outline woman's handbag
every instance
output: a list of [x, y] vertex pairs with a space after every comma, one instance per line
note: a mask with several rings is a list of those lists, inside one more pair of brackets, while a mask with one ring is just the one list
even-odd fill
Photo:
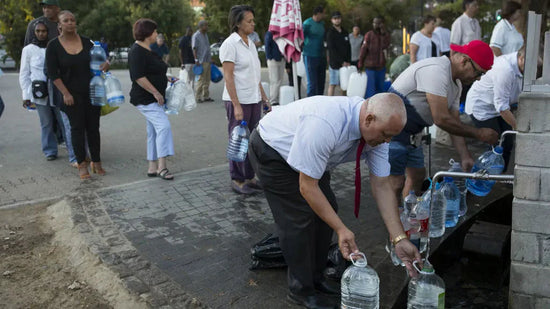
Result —
[[48, 96], [48, 90], [47, 81], [36, 80], [31, 82], [31, 84], [32, 94], [34, 98], [40, 99], [44, 98]]

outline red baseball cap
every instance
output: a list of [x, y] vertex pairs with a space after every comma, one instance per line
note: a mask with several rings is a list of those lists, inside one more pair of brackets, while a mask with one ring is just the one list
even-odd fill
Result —
[[463, 45], [450, 44], [451, 50], [461, 53], [465, 54], [469, 57], [484, 70], [490, 70], [493, 64], [494, 58], [493, 52], [488, 44], [482, 41], [478, 40], [473, 40], [467, 44]]

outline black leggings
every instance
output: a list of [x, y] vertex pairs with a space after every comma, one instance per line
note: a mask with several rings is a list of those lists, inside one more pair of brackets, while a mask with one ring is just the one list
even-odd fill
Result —
[[74, 100], [74, 105], [70, 106], [64, 106], [64, 110], [70, 120], [73, 148], [77, 161], [79, 164], [84, 161], [86, 156], [85, 143], [87, 138], [89, 148], [92, 162], [100, 162], [100, 134], [99, 130], [100, 107], [91, 105], [89, 96], [88, 94], [72, 93]]

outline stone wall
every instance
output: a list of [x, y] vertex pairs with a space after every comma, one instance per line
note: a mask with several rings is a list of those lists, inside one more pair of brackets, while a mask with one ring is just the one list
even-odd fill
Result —
[[550, 308], [550, 93], [532, 92], [524, 92], [520, 97], [519, 109], [517, 119], [519, 132], [516, 139], [515, 154], [516, 165], [515, 170], [514, 197], [513, 207], [512, 228], [510, 290], [510, 308], [527, 309], [537, 309]]

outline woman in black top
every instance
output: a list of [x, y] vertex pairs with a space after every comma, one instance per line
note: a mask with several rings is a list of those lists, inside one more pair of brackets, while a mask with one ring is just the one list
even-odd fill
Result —
[[[87, 166], [85, 144], [87, 138], [92, 162], [91, 166], [92, 172], [102, 175], [106, 173], [102, 167], [100, 157], [100, 138], [99, 127], [100, 107], [91, 105], [89, 93], [89, 85], [92, 75], [90, 68], [90, 51], [93, 45], [89, 38], [81, 36], [77, 33], [76, 19], [70, 11], [63, 10], [59, 14], [59, 25], [61, 33], [58, 37], [49, 42], [46, 51], [46, 63], [48, 76], [63, 96], [63, 105], [59, 108], [67, 114], [71, 127], [71, 138], [78, 165], [80, 179], [86, 179], [90, 178]], [[108, 63], [102, 63], [101, 70], [108, 70]]]
[[157, 33], [157, 25], [152, 19], [138, 19], [133, 26], [133, 35], [136, 40], [130, 49], [128, 55], [128, 63], [132, 86], [130, 93], [130, 102], [145, 116], [147, 124], [147, 159], [149, 163], [147, 175], [151, 177], [160, 177], [166, 180], [172, 180], [173, 176], [169, 171], [166, 165], [166, 157], [174, 155], [174, 148], [170, 122], [163, 108], [165, 92], [168, 80], [166, 75], [167, 65], [156, 53], [151, 52], [150, 45], [156, 41]]

